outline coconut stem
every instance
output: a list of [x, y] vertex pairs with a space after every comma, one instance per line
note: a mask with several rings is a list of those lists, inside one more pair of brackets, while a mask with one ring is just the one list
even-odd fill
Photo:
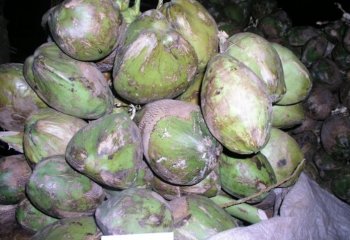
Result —
[[141, 0], [135, 0], [133, 7], [131, 7], [121, 12], [122, 16], [123, 14], [124, 21], [128, 24], [129, 24], [135, 20], [141, 13], [140, 12]]
[[156, 9], [160, 9], [163, 5], [163, 0], [158, 0], [158, 3]]
[[[236, 205], [225, 208], [225, 212], [226, 211], [231, 215], [235, 217], [245, 221], [253, 224], [259, 222], [263, 220], [267, 220], [268, 218], [265, 212], [264, 211], [246, 203], [242, 203]], [[225, 196], [219, 195], [216, 196], [209, 199], [211, 199], [215, 203], [220, 206], [224, 205], [231, 202], [233, 200], [230, 198]]]
[[220, 205], [220, 207], [225, 208], [244, 203], [250, 200], [259, 196], [264, 193], [268, 192], [273, 189], [280, 186], [281, 185], [295, 177], [299, 172], [299, 171], [304, 165], [305, 159], [302, 159], [302, 160], [298, 165], [290, 176], [258, 192], [250, 196], [236, 200], [232, 200], [224, 204]]

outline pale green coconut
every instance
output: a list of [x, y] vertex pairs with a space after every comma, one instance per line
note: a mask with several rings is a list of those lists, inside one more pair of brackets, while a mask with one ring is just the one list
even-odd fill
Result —
[[227, 148], [231, 151], [242, 154], [247, 154], [256, 153], [265, 145], [269, 138], [271, 126], [272, 108], [272, 104], [266, 86], [256, 74], [249, 68], [241, 62], [229, 55], [225, 54], [221, 54], [212, 58], [208, 65], [202, 84], [201, 95], [201, 107], [205, 121], [212, 134]]
[[235, 34], [228, 39], [226, 43], [227, 47], [225, 52], [245, 65], [253, 71], [265, 84], [269, 95], [272, 101], [275, 102], [281, 99], [286, 92], [286, 85], [284, 79], [283, 69], [281, 60], [277, 52], [267, 40], [257, 34], [246, 32]]
[[276, 43], [270, 43], [277, 52], [281, 60], [284, 74], [284, 79], [286, 86], [287, 91], [283, 96], [276, 104], [281, 105], [288, 105], [295, 104], [304, 100], [308, 95], [311, 90], [312, 86], [312, 81], [311, 76], [308, 70], [304, 65], [292, 51], [285, 47]]

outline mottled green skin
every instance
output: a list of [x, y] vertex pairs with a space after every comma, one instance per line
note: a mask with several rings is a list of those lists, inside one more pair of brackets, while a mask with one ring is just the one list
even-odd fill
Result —
[[173, 223], [172, 214], [167, 202], [158, 194], [150, 190], [132, 188], [123, 191], [118, 195], [114, 196], [101, 204], [96, 210], [95, 217], [97, 224], [105, 236], [106, 235], [134, 234], [141, 233], [147, 233], [168, 232], [172, 231]]
[[[71, 58], [65, 54], [53, 43], [45, 43], [35, 50], [32, 66], [32, 70], [34, 75], [34, 79], [27, 78], [28, 83], [41, 98], [51, 107], [66, 114], [86, 119], [93, 119], [98, 118], [110, 111], [113, 107], [113, 95], [102, 73], [97, 68], [95, 64], [91, 63], [78, 61]], [[32, 62], [28, 60], [28, 65]]]
[[196, 0], [173, 0], [162, 5], [161, 10], [174, 27], [193, 47], [198, 58], [198, 71], [204, 71], [207, 64], [211, 57], [215, 55], [218, 51], [218, 47], [219, 41], [218, 36], [218, 28], [215, 21], [208, 11]]
[[90, 123], [85, 127], [78, 131], [70, 141], [66, 150], [66, 160], [75, 169], [91, 178], [98, 183], [114, 188], [123, 189], [130, 187], [135, 181], [137, 177], [138, 169], [141, 165], [143, 154], [140, 131], [136, 124], [132, 121], [127, 113], [121, 112], [104, 116]]
[[282, 106], [277, 105], [273, 105], [272, 110], [272, 119], [271, 123], [273, 127], [284, 129], [292, 127], [302, 123], [305, 119], [305, 112], [302, 103], [297, 103], [297, 104]]
[[154, 176], [151, 182], [152, 189], [168, 200], [172, 200], [179, 197], [190, 195], [194, 194], [201, 195], [208, 197], [215, 197], [218, 192], [220, 188], [218, 174], [214, 169], [208, 176], [198, 183], [190, 186], [180, 186], [171, 184], [164, 181], [156, 176]]
[[287, 36], [288, 40], [288, 43], [293, 46], [303, 46], [312, 38], [317, 36], [321, 34], [320, 30], [316, 29], [315, 27], [309, 26], [294, 26], [296, 27], [292, 27], [288, 32]]
[[304, 46], [301, 58], [301, 60], [305, 65], [306, 67], [310, 67], [313, 63], [325, 55], [328, 44], [328, 40], [323, 35], [319, 35], [310, 39]]
[[306, 99], [311, 90], [312, 86], [312, 80], [310, 74], [308, 70], [304, 65], [295, 55], [292, 51], [285, 47], [279, 44], [275, 43], [271, 43], [272, 47], [276, 50], [281, 60], [283, 69], [284, 76], [284, 80], [286, 85], [286, 93], [282, 97], [276, 104], [281, 105], [288, 105], [295, 104], [302, 101]]
[[125, 34], [125, 40], [124, 44], [128, 45], [129, 44], [133, 42], [141, 32], [147, 29], [149, 30], [149, 29], [161, 31], [166, 31], [170, 29], [169, 23], [163, 13], [158, 10], [154, 9], [152, 9], [144, 12], [139, 16], [133, 22], [129, 24]]
[[170, 204], [173, 210], [174, 220], [174, 240], [204, 240], [211, 236], [223, 231], [234, 228], [238, 226], [237, 221], [221, 208], [208, 198], [200, 195], [192, 195], [184, 197], [178, 198], [170, 202]]
[[0, 132], [0, 140], [8, 144], [9, 148], [12, 149], [16, 150], [17, 152], [22, 153], [24, 152], [23, 147], [23, 137], [24, 133], [23, 132], [7, 131], [2, 131], [4, 132]]
[[[135, 23], [128, 39], [127, 42], [116, 57], [113, 72], [113, 86], [117, 93], [123, 98], [135, 104], [144, 104], [153, 101], [166, 98], [173, 98], [185, 91], [193, 79], [197, 69], [197, 58], [193, 48], [190, 44], [163, 19], [151, 24], [147, 19], [144, 24], [144, 28], [138, 35], [137, 33], [143, 25]], [[143, 21], [144, 15], [134, 21]]]
[[204, 72], [199, 72], [195, 77], [192, 83], [181, 95], [177, 97], [177, 99], [183, 101], [198, 105], [200, 105], [200, 91], [202, 83], [203, 78], [204, 76]]
[[331, 181], [331, 189], [334, 194], [341, 199], [350, 204], [350, 171], [349, 166], [348, 169], [344, 171], [346, 172], [339, 173], [337, 177], [333, 178]]
[[9, 63], [5, 64], [0, 64], [0, 86], [1, 84], [0, 93], [0, 127], [12, 131], [23, 131], [24, 123], [26, 118], [33, 112], [39, 109], [47, 106], [37, 95], [33, 90], [28, 84], [25, 79], [23, 75], [23, 64], [15, 63]]
[[[270, 164], [267, 160], [263, 155], [259, 153], [253, 156], [236, 156], [228, 154], [220, 154], [219, 163], [219, 172], [221, 185], [222, 189], [231, 195], [238, 198], [248, 197], [276, 183], [276, 178], [273, 170]], [[268, 191], [249, 201], [251, 202], [260, 202], [268, 195]]]
[[70, 140], [78, 130], [87, 125], [87, 123], [81, 119], [58, 112], [50, 108], [45, 108], [31, 115], [27, 120], [25, 124], [24, 134], [23, 139], [24, 153], [26, 157], [31, 164], [35, 164], [41, 161], [43, 158], [55, 155], [60, 155], [65, 154], [66, 148]]
[[205, 121], [211, 132], [225, 147], [234, 152], [244, 154], [248, 154], [258, 152], [266, 143], [268, 139], [271, 126], [272, 105], [264, 83], [247, 67], [242, 63], [229, 55], [221, 54], [212, 58], [209, 64], [203, 80], [201, 92], [201, 107]]
[[16, 210], [16, 219], [20, 226], [27, 230], [31, 232], [36, 232], [40, 230], [46, 226], [57, 221], [58, 219], [47, 215], [40, 211], [26, 198], [21, 201]]
[[101, 59], [111, 53], [116, 46], [120, 31], [120, 27], [122, 20], [121, 15], [119, 10], [113, 2], [109, 0], [66, 0], [55, 7], [50, 13], [48, 21], [48, 25], [52, 36], [57, 45], [68, 55], [78, 60], [85, 61], [92, 61]]
[[69, 240], [100, 240], [102, 235], [101, 232], [97, 226], [93, 217], [83, 216], [85, 217], [66, 218], [55, 222], [49, 225], [36, 233], [30, 240], [64, 240], [62, 239]]
[[146, 160], [151, 168], [157, 176], [170, 183], [178, 185], [192, 185], [200, 182], [214, 169], [217, 164], [217, 158], [221, 151], [221, 146], [211, 134], [205, 123], [202, 115], [200, 111], [199, 106], [177, 100], [161, 100], [149, 104], [145, 106], [143, 116], [139, 124], [141, 130]]
[[[276, 128], [271, 128], [271, 135], [269, 140], [265, 147], [260, 151], [266, 158], [272, 167], [274, 171], [276, 178], [277, 182], [283, 180], [292, 175], [294, 171], [300, 163], [304, 158], [304, 155], [299, 145], [294, 138], [293, 138], [287, 133], [283, 131]], [[290, 186], [295, 183], [299, 176], [302, 170], [302, 166], [298, 173], [291, 179], [285, 183], [279, 186], [286, 187]]]
[[0, 205], [8, 205], [15, 204], [21, 201], [25, 196], [25, 186], [29, 179], [32, 171], [25, 158], [23, 154], [15, 155], [0, 158]]
[[58, 155], [52, 157], [46, 158], [36, 165], [26, 187], [26, 192], [29, 199], [33, 204], [33, 205], [46, 214], [58, 218], [74, 217], [92, 215], [97, 207], [104, 201], [105, 194], [102, 188], [87, 177], [77, 172], [70, 167], [66, 161], [63, 155]]
[[243, 33], [238, 33], [230, 37], [227, 41], [227, 47], [225, 51], [228, 54], [244, 64], [249, 68], [266, 84], [268, 92], [272, 101], [275, 102], [279, 100], [285, 94], [286, 90], [282, 65], [282, 63], [276, 51], [266, 39], [254, 33], [245, 32]]

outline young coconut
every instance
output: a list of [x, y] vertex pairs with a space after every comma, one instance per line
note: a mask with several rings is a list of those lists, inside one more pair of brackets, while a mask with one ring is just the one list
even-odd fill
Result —
[[207, 64], [211, 57], [213, 57], [218, 51], [219, 40], [218, 35], [218, 29], [215, 20], [210, 14], [198, 1], [194, 0], [186, 1], [188, 0], [173, 0], [166, 3], [160, 9], [171, 24], [192, 46], [198, 59], [198, 71], [200, 72], [204, 71]]
[[17, 204], [23, 199], [25, 198], [25, 186], [29, 179], [32, 173], [32, 171], [25, 158], [23, 154], [19, 154], [0, 158], [0, 204], [3, 205]]
[[133, 185], [137, 177], [137, 174], [143, 160], [143, 151], [141, 141], [141, 136], [140, 131], [136, 124], [132, 121], [127, 113], [122, 112], [106, 115], [88, 124], [88, 125], [80, 129], [73, 137], [70, 141], [65, 152], [66, 160], [73, 168], [89, 177], [100, 184], [114, 188], [123, 189], [127, 188]]
[[1, 84], [0, 93], [0, 127], [12, 131], [23, 131], [25, 119], [33, 112], [37, 111], [38, 109], [47, 107], [47, 105], [42, 101], [28, 84], [25, 79], [23, 73], [23, 64], [10, 63], [0, 65], [0, 86]]
[[109, 0], [65, 0], [65, 1], [53, 8], [49, 13], [48, 24], [51, 34], [54, 40], [60, 48], [64, 52], [71, 57], [81, 61], [89, 61], [98, 60], [110, 54], [118, 42], [122, 21], [122, 17], [118, 8]]
[[209, 131], [201, 113], [199, 106], [181, 101], [166, 99], [153, 102], [146, 105], [141, 112], [141, 118], [139, 124], [141, 131], [145, 157], [150, 167], [155, 173], [158, 176], [169, 183], [177, 185], [192, 185], [200, 182], [216, 167], [218, 157], [221, 153], [222, 147]]
[[29, 198], [26, 198], [21, 201], [16, 210], [16, 219], [20, 226], [25, 229], [29, 231], [34, 233], [41, 230], [42, 229], [46, 226], [59, 220], [57, 219], [45, 214], [36, 208], [28, 199]]
[[101, 239], [102, 234], [95, 222], [95, 219], [92, 217], [86, 216], [81, 217], [65, 218], [50, 224], [36, 233], [30, 240], [60, 240], [64, 239], [89, 240], [96, 240]]
[[173, 230], [173, 219], [169, 205], [160, 195], [150, 190], [135, 188], [131, 188], [126, 190], [121, 191], [120, 194], [114, 196], [103, 202], [96, 210], [95, 215], [96, 223], [103, 233], [105, 235], [118, 235], [125, 234], [148, 233], [167, 232]]
[[88, 62], [82, 62], [74, 59], [65, 54], [59, 49], [54, 42], [43, 44], [36, 49], [33, 57], [28, 57], [25, 63], [25, 67], [29, 72], [32, 71], [34, 77], [26, 77], [28, 83], [41, 98], [51, 107], [63, 113], [85, 119], [94, 119], [98, 118], [112, 110], [114, 97], [102, 73], [97, 68], [95, 64]]
[[264, 155], [272, 167], [276, 177], [277, 182], [283, 181], [292, 175], [294, 171], [298, 170], [292, 178], [286, 182], [279, 186], [282, 187], [287, 187], [293, 185], [297, 180], [302, 170], [302, 166], [299, 166], [304, 159], [304, 155], [298, 143], [287, 133], [283, 131], [276, 128], [272, 128], [270, 138], [267, 144], [262, 148], [260, 152]]
[[118, 95], [132, 103], [139, 104], [143, 104], [157, 100], [167, 98], [173, 98], [184, 92], [192, 81], [197, 70], [198, 60], [193, 48], [185, 38], [173, 28], [161, 12], [157, 10], [148, 10], [130, 24], [126, 33], [126, 41], [120, 52], [116, 55], [113, 71], [113, 85]]
[[233, 57], [253, 71], [266, 86], [267, 90], [272, 102], [275, 102], [281, 99], [286, 92], [286, 86], [285, 84], [282, 63], [278, 54], [271, 44], [264, 38], [252, 33], [245, 32], [243, 33], [238, 33], [230, 37], [227, 41], [227, 47], [224, 52]]
[[285, 47], [279, 44], [275, 43], [271, 43], [272, 46], [276, 51], [281, 59], [284, 77], [284, 79], [286, 86], [286, 93], [282, 97], [276, 104], [281, 105], [288, 105], [295, 104], [304, 100], [308, 95], [311, 90], [312, 86], [312, 80], [310, 74], [308, 70], [304, 65], [295, 55], [292, 51]]
[[105, 197], [105, 194], [101, 186], [94, 182], [84, 175], [77, 172], [70, 167], [62, 154], [46, 158], [36, 165], [31, 176], [26, 186], [26, 192], [29, 199], [33, 204], [33, 205], [46, 214], [56, 218], [68, 218], [82, 216], [88, 216], [94, 214], [95, 210], [103, 201]]
[[177, 240], [193, 240], [191, 239], [203, 240], [222, 231], [234, 228], [238, 226], [238, 221], [213, 202], [213, 201], [206, 197], [198, 195], [191, 195], [183, 197], [177, 198], [171, 201], [170, 204], [174, 218], [174, 239]]
[[[267, 160], [265, 156], [259, 153], [253, 156], [241, 156], [229, 153], [230, 152], [225, 152], [220, 155], [219, 162], [219, 175], [222, 189], [231, 195], [235, 197], [240, 198], [248, 197], [259, 192], [276, 183], [276, 178], [273, 169], [270, 164]], [[249, 201], [252, 203], [261, 202], [268, 194], [268, 191]]]
[[215, 197], [218, 192], [220, 188], [219, 177], [217, 171], [214, 169], [208, 176], [198, 183], [190, 186], [184, 186], [174, 185], [164, 181], [155, 175], [151, 181], [151, 185], [152, 189], [168, 200], [172, 200], [179, 197], [195, 194], [198, 195], [202, 195], [208, 197]]
[[272, 120], [271, 122], [273, 127], [284, 129], [293, 127], [302, 123], [305, 119], [305, 112], [302, 104], [300, 103], [295, 103], [297, 104], [287, 105], [273, 105], [272, 110]]
[[272, 105], [267, 89], [266, 84], [249, 68], [241, 62], [234, 58], [226, 54], [219, 54], [212, 58], [208, 65], [203, 81], [201, 91], [201, 107], [205, 121], [212, 134], [227, 148], [231, 151], [242, 154], [249, 154], [258, 152], [266, 143], [269, 137], [271, 127]]
[[84, 120], [58, 112], [50, 108], [45, 108], [32, 114], [26, 121], [25, 126], [23, 139], [24, 153], [26, 157], [31, 164], [35, 164], [42, 160], [43, 158], [55, 155], [65, 154], [66, 148], [70, 140], [76, 132], [87, 124]]

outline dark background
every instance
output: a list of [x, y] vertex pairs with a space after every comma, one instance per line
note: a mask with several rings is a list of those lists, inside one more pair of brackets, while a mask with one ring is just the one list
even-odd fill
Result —
[[[38, 0], [34, 1], [16, 0], [0, 0], [5, 3], [4, 10], [4, 15], [8, 23], [8, 31], [11, 48], [11, 62], [23, 62], [25, 58], [33, 53], [36, 48], [47, 40], [47, 33], [41, 26], [41, 19], [43, 15], [55, 1], [53, 0]], [[293, 23], [293, 26], [306, 25], [315, 25], [315, 21], [330, 21], [340, 19], [343, 13], [334, 5], [335, 1], [325, 0], [279, 0], [279, 6], [287, 12]], [[155, 7], [158, 1], [143, 0], [143, 8]], [[341, 3], [346, 11], [350, 12], [350, 0], [340, 0], [336, 2]]]

